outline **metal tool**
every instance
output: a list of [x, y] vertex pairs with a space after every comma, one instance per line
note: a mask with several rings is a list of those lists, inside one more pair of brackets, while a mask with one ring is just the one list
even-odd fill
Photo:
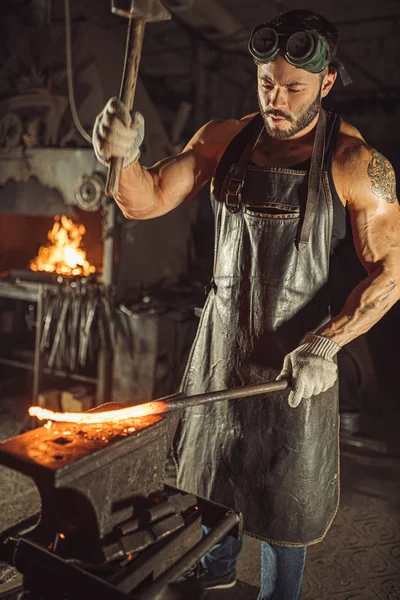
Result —
[[65, 297], [64, 295], [62, 306], [60, 318], [59, 318], [55, 335], [54, 340], [48, 361], [48, 367], [52, 368], [56, 359], [59, 346], [62, 339], [64, 328], [66, 323], [69, 306], [71, 298], [68, 293], [68, 289], [64, 289]]
[[48, 295], [51, 293], [47, 293], [46, 297], [47, 299], [47, 304], [45, 310], [44, 324], [41, 338], [40, 347], [40, 352], [43, 354], [45, 350], [49, 345], [50, 332], [53, 319], [53, 314], [55, 309], [56, 301], [56, 297], [53, 295]]
[[79, 281], [75, 290], [75, 296], [73, 300], [72, 309], [71, 329], [69, 342], [70, 350], [69, 370], [72, 372], [75, 371], [78, 346], [79, 329], [78, 329], [80, 318], [81, 304], [80, 285]]
[[[125, 61], [121, 85], [120, 98], [128, 110], [131, 111], [133, 106], [144, 34], [145, 23], [149, 21], [160, 21], [169, 20], [171, 16], [170, 12], [163, 6], [159, 0], [131, 0], [130, 9], [123, 8], [118, 5], [118, 0], [112, 0], [112, 12], [129, 19], [126, 47]], [[112, 157], [111, 161], [106, 184], [106, 194], [110, 196], [114, 196], [118, 193], [120, 177], [123, 164], [123, 158]]]
[[[291, 386], [288, 380], [280, 380], [267, 383], [248, 385], [189, 396], [181, 392], [142, 404], [123, 408], [119, 404], [112, 402], [98, 406], [96, 411], [89, 411], [79, 414], [78, 422], [76, 419], [77, 414], [59, 413], [33, 406], [29, 410], [29, 414], [44, 420], [48, 419], [57, 422], [77, 422], [82, 425], [92, 425], [106, 422], [112, 424], [129, 419], [148, 417], [152, 415], [163, 415], [172, 411], [181, 410], [200, 405], [223, 401], [239, 399], [286, 390]], [[104, 420], [104, 415], [93, 414], [98, 411], [107, 412], [107, 421]]]
[[231, 400], [244, 398], [286, 390], [290, 387], [288, 380], [280, 380], [267, 383], [251, 385], [204, 393], [191, 396], [186, 396], [182, 393], [178, 393], [168, 397], [140, 405], [143, 408], [147, 406], [151, 407], [151, 414], [164, 414], [176, 410], [182, 410], [187, 408], [204, 404], [208, 404], [225, 400]]
[[97, 308], [99, 302], [99, 298], [94, 294], [91, 298], [90, 296], [86, 306], [86, 317], [84, 329], [81, 333], [82, 337], [82, 343], [79, 350], [79, 363], [81, 366], [85, 366], [89, 342], [90, 340], [90, 333], [91, 329], [95, 316]]

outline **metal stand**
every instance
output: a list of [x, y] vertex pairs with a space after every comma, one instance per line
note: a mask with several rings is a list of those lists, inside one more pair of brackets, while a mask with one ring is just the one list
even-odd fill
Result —
[[36, 326], [35, 335], [34, 357], [33, 374], [33, 381], [32, 402], [33, 406], [37, 404], [42, 370], [42, 355], [40, 350], [41, 332], [42, 332], [43, 316], [44, 286], [40, 283], [37, 298]]

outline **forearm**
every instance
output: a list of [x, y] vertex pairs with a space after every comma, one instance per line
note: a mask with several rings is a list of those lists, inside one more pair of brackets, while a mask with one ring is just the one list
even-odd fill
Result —
[[148, 169], [144, 168], [137, 162], [122, 172], [119, 192], [116, 200], [124, 214], [127, 218], [140, 220], [153, 218], [161, 216], [171, 211], [182, 203], [194, 197], [211, 177], [213, 170], [213, 164], [198, 157], [196, 159], [193, 152], [187, 151], [175, 156], [165, 158]]
[[399, 287], [394, 274], [392, 270], [385, 270], [379, 269], [374, 271], [354, 288], [340, 313], [316, 332], [319, 334], [328, 337], [341, 346], [345, 345], [357, 337], [365, 333], [386, 314], [389, 310], [399, 299]]

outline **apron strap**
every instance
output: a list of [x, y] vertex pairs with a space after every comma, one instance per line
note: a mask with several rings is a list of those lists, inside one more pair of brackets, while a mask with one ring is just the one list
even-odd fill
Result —
[[308, 189], [306, 206], [303, 223], [302, 224], [299, 239], [300, 248], [305, 246], [309, 241], [312, 228], [318, 210], [322, 172], [324, 161], [326, 129], [326, 115], [325, 110], [321, 109], [316, 128], [308, 180]]
[[258, 141], [264, 129], [264, 122], [263, 122], [260, 114], [257, 114], [250, 124], [249, 138], [237, 163], [233, 165], [228, 174], [228, 179], [225, 191], [225, 204], [230, 213], [236, 213], [240, 211], [242, 199], [241, 192], [244, 185], [247, 168], [251, 153], [254, 147]]

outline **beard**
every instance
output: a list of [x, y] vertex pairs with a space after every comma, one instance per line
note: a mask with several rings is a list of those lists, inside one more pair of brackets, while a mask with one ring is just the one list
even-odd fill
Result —
[[[264, 121], [266, 131], [269, 136], [275, 139], [288, 139], [300, 132], [312, 123], [312, 122], [318, 114], [321, 108], [321, 95], [320, 97], [321, 86], [317, 95], [313, 102], [308, 106], [302, 108], [297, 116], [293, 117], [278, 109], [267, 108], [266, 110], [263, 110], [261, 104], [259, 96], [258, 97], [259, 109]], [[289, 129], [283, 131], [273, 127], [269, 124], [267, 116], [273, 116], [286, 118], [291, 125]]]

